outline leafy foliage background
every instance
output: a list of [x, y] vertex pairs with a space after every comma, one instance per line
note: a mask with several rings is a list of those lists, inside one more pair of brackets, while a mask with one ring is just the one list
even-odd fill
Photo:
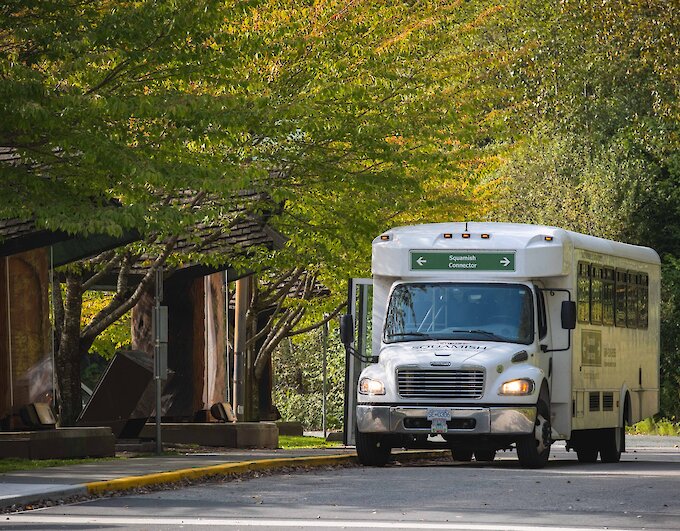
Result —
[[[306, 430], [322, 430], [323, 365], [322, 358], [322, 332], [320, 330], [306, 334], [300, 338], [285, 342], [276, 352], [273, 358], [274, 378], [274, 400], [284, 420], [301, 422]], [[339, 340], [337, 329], [331, 328], [329, 336], [327, 362], [327, 429], [342, 429], [344, 409], [345, 351]]]

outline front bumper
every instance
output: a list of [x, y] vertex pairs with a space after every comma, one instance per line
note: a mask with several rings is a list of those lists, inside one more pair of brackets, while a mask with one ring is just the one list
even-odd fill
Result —
[[[504, 407], [500, 406], [490, 407], [458, 407], [450, 406], [451, 416], [447, 433], [456, 434], [529, 434], [535, 430], [536, 407]], [[392, 433], [415, 434], [431, 433], [430, 423], [427, 419], [427, 407], [417, 406], [387, 406], [365, 405], [359, 404], [357, 408], [357, 426], [359, 431], [367, 433]]]

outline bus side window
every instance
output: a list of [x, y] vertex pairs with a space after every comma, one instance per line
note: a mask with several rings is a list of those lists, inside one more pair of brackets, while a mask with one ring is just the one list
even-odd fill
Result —
[[539, 339], [543, 339], [547, 333], [547, 320], [545, 304], [544, 295], [542, 291], [536, 288], [535, 292], [537, 303], [537, 315], [538, 325]]
[[579, 262], [578, 265], [577, 292], [577, 314], [579, 322], [588, 323], [590, 322], [590, 265], [584, 262]]
[[638, 304], [639, 316], [638, 324], [640, 328], [648, 329], [648, 310], [649, 288], [649, 280], [648, 275], [644, 274], [639, 274], [640, 284], [638, 287]]
[[615, 290], [616, 294], [615, 299], [615, 325], [618, 327], [626, 327], [626, 302], [627, 280], [627, 273], [624, 271], [620, 271], [616, 270], [616, 279]]
[[590, 303], [591, 315], [591, 324], [602, 324], [603, 320], [603, 283], [602, 279], [603, 273], [603, 269], [598, 266], [592, 265], [590, 270], [591, 286], [591, 299]]
[[628, 282], [627, 285], [626, 305], [627, 309], [626, 318], [626, 326], [632, 328], [638, 327], [638, 291], [639, 275], [632, 272], [628, 272], [627, 277]]
[[615, 319], [615, 270], [605, 268], [603, 271], [603, 289], [602, 293], [603, 301], [603, 316], [602, 320], [604, 325], [614, 325]]

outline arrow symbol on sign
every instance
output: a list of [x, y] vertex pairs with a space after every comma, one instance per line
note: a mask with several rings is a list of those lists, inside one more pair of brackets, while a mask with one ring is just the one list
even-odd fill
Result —
[[504, 258], [500, 260], [500, 263], [505, 267], [506, 267], [510, 264], [510, 260], [506, 257], [502, 257]]
[[424, 257], [420, 256], [416, 261], [421, 267], [426, 263], [427, 263], [427, 261]]

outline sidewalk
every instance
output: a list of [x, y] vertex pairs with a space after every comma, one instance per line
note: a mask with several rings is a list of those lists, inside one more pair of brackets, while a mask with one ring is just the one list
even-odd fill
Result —
[[[245, 472], [295, 466], [310, 467], [352, 463], [356, 462], [355, 448], [339, 447], [322, 449], [260, 450], [220, 449], [210, 453], [190, 453], [175, 455], [133, 457], [57, 467], [37, 469], [0, 474], [0, 509], [18, 505], [61, 500], [74, 496], [85, 496], [107, 491], [124, 490], [216, 475], [240, 474]], [[413, 451], [405, 453], [409, 459], [439, 456], [442, 451]]]

